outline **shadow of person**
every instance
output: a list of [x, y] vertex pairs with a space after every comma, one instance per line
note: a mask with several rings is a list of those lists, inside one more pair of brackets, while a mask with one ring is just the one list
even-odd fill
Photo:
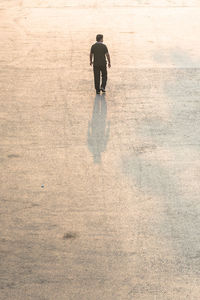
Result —
[[88, 123], [88, 139], [87, 139], [89, 151], [93, 154], [94, 163], [99, 164], [101, 163], [101, 155], [106, 149], [107, 143], [108, 143], [110, 128], [110, 122], [106, 122], [107, 112], [107, 106], [104, 95], [96, 95], [94, 102], [92, 118]]

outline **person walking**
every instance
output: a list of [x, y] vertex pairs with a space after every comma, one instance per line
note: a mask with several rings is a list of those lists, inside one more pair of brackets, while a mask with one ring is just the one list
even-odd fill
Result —
[[[97, 34], [96, 39], [96, 43], [91, 46], [90, 55], [90, 66], [94, 65], [93, 66], [94, 78], [94, 82], [97, 95], [98, 93], [99, 95], [101, 90], [104, 94], [106, 92], [105, 87], [106, 87], [107, 79], [107, 59], [108, 61], [108, 66], [110, 69], [111, 65], [110, 57], [107, 46], [103, 43], [103, 35], [101, 34]], [[102, 81], [100, 86], [100, 72], [102, 76]]]

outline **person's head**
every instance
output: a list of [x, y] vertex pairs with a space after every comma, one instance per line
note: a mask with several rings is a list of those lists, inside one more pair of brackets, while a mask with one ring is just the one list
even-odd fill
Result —
[[96, 37], [96, 41], [99, 42], [103, 42], [103, 35], [101, 34], [97, 34]]

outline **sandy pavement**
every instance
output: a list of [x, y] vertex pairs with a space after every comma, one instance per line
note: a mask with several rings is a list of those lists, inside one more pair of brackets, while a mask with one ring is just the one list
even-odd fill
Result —
[[[200, 181], [200, 88], [200, 0], [194, 0], [42, 0], [0, 0], [0, 164], [0, 299], [4, 300], [144, 300], [169, 300], [199, 299], [200, 291]], [[107, 95], [95, 97], [92, 69], [89, 65], [89, 51], [97, 33], [102, 33], [111, 56], [112, 68], [108, 70]]]

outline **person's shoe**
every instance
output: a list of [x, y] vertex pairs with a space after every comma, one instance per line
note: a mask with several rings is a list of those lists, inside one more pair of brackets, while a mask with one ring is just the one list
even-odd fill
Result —
[[104, 93], [106, 93], [106, 90], [103, 88], [101, 88], [101, 91]]
[[96, 91], [96, 94], [100, 94], [100, 91]]

